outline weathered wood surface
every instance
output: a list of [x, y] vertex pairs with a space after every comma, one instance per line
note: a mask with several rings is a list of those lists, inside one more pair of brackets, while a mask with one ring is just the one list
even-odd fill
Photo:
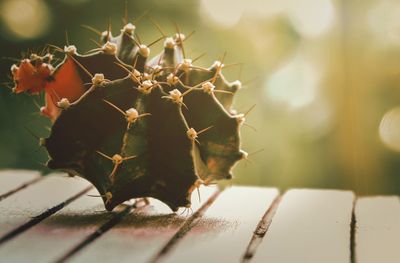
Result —
[[358, 199], [355, 210], [356, 224], [355, 235], [355, 257], [357, 263], [393, 262], [400, 262], [400, 204], [398, 196], [392, 196], [390, 197], [366, 197]]
[[[118, 262], [148, 262], [157, 252], [161, 250], [166, 243], [175, 235], [190, 216], [195, 215], [190, 211], [178, 211], [177, 214], [171, 213], [170, 209], [159, 201], [151, 199], [151, 205], [137, 209], [127, 216], [117, 225], [75, 256], [71, 258], [71, 262], [93, 262], [100, 258], [106, 262], [111, 262], [115, 260], [115, 255], [118, 255]], [[194, 213], [218, 191], [216, 187], [201, 187], [201, 201], [200, 203], [195, 191], [192, 196], [192, 209]]]
[[[112, 214], [104, 212], [104, 208], [101, 199], [83, 195], [61, 210], [53, 215], [45, 219], [40, 223], [30, 228], [23, 234], [19, 235], [2, 246], [0, 246], [0, 253], [1, 257], [7, 258], [9, 262], [22, 262], [27, 259], [31, 262], [53, 262], [59, 258], [66, 250], [70, 249], [87, 236], [96, 231], [99, 226], [111, 218]], [[95, 189], [87, 193], [93, 195], [99, 195]]]
[[160, 258], [162, 262], [184, 262], [188, 259], [191, 263], [200, 262], [237, 262], [244, 256], [247, 246], [253, 235], [260, 220], [279, 193], [277, 189], [246, 187], [233, 187], [222, 192], [219, 196], [204, 213], [204, 214], [177, 245], [164, 258]]
[[[54, 210], [61, 209], [63, 205], [75, 198], [86, 189], [90, 186], [87, 182], [80, 179], [70, 178], [66, 178], [65, 175], [55, 175], [53, 176], [48, 176], [40, 181], [6, 198], [0, 202], [0, 237], [12, 234], [12, 231], [17, 229], [25, 224], [31, 224], [41, 220], [41, 216], [46, 217], [48, 212], [51, 214]], [[1, 243], [4, 239], [0, 238]]]
[[132, 201], [121, 205], [112, 212], [105, 211], [101, 199], [90, 195], [98, 195], [97, 191], [87, 182], [78, 178], [69, 178], [63, 174], [53, 175], [41, 178], [35, 171], [0, 171], [0, 262], [186, 262], [332, 262], [339, 263], [400, 262], [400, 205], [398, 197], [363, 197], [354, 202], [354, 193], [347, 191], [321, 190], [290, 190], [281, 196], [276, 188], [236, 187], [221, 190], [216, 187], [201, 187], [201, 200], [193, 192], [192, 201], [192, 210], [180, 211], [172, 213], [167, 206], [154, 199], [150, 199], [150, 205], [134, 205]]
[[1, 200], [18, 191], [39, 180], [40, 178], [40, 173], [35, 171], [21, 170], [4, 170], [0, 172], [0, 200]]
[[322, 262], [326, 263], [331, 262], [333, 263], [350, 262], [351, 257], [350, 252], [350, 241], [352, 209], [354, 197], [353, 193], [344, 191], [320, 190], [290, 190], [283, 197], [279, 205], [273, 220], [263, 241], [258, 248], [252, 262], [272, 262], [276, 263], [285, 262], [299, 262], [318, 263]]

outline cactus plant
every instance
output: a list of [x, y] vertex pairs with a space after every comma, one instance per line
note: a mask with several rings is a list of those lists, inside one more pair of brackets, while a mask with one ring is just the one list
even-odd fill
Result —
[[48, 168], [66, 171], [71, 175], [78, 175], [90, 181], [102, 196], [106, 209], [111, 210], [117, 205], [129, 199], [143, 197], [154, 197], [164, 202], [174, 211], [181, 207], [190, 207], [190, 193], [201, 184], [207, 184], [222, 179], [231, 179], [231, 169], [237, 161], [246, 157], [246, 153], [240, 149], [239, 129], [244, 120], [244, 114], [239, 114], [232, 108], [233, 96], [240, 87], [240, 81], [230, 83], [222, 76], [223, 61], [216, 61], [210, 68], [203, 68], [193, 65], [193, 61], [185, 57], [184, 46], [185, 36], [179, 32], [173, 37], [164, 37], [164, 50], [149, 60], [150, 47], [139, 43], [134, 34], [135, 26], [128, 22], [117, 37], [112, 36], [109, 29], [101, 35], [102, 46], [86, 55], [80, 55], [75, 46], [52, 47], [64, 55], [64, 60], [53, 68], [51, 55], [40, 56], [34, 55], [11, 68], [15, 83], [14, 91], [36, 94], [45, 91], [46, 104], [40, 112], [51, 119], [53, 123], [49, 137], [39, 141], [47, 149], [49, 157], [47, 164]]

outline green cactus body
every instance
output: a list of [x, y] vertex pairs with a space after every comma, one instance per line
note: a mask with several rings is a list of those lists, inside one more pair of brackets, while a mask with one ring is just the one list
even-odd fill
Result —
[[[50, 135], [43, 143], [49, 153], [48, 168], [66, 171], [72, 175], [78, 175], [90, 181], [99, 191], [108, 210], [129, 199], [143, 197], [153, 197], [162, 201], [175, 211], [180, 207], [190, 207], [190, 193], [202, 183], [207, 184], [220, 179], [230, 179], [232, 175], [231, 170], [235, 163], [247, 155], [240, 149], [239, 128], [245, 117], [232, 109], [233, 96], [240, 87], [240, 81], [228, 83], [221, 73], [224, 64], [217, 62], [207, 69], [194, 66], [190, 60], [184, 58], [183, 45], [184, 37], [181, 33], [172, 38], [166, 38], [163, 51], [148, 61], [150, 50], [147, 46], [139, 44], [134, 37], [135, 26], [128, 24], [121, 30], [121, 34], [113, 38], [109, 31], [102, 34], [104, 46], [85, 56], [79, 55], [73, 46], [64, 48], [65, 58], [46, 78], [47, 84], [43, 88], [47, 94], [62, 81], [57, 77], [63, 74], [75, 74], [79, 81], [74, 82], [77, 90], [74, 98], [49, 95], [53, 104], [57, 106], [57, 113], [50, 116], [54, 122]], [[16, 81], [22, 76], [19, 67], [13, 66], [13, 74]], [[72, 65], [75, 70], [64, 70]]]

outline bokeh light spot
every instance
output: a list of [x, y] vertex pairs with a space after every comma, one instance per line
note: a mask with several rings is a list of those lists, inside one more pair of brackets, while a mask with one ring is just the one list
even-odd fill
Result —
[[13, 37], [20, 39], [31, 39], [39, 37], [46, 33], [50, 25], [51, 15], [47, 6], [45, 2], [41, 0], [4, 0], [0, 5], [0, 16], [3, 21], [6, 28]]
[[316, 37], [323, 34], [332, 26], [335, 19], [335, 10], [333, 5], [330, 0], [320, 0], [316, 1], [312, 0], [300, 0], [298, 4], [293, 3], [289, 11], [289, 17], [292, 21], [296, 29], [303, 35], [310, 37]]
[[369, 10], [368, 15], [368, 23], [370, 31], [376, 36], [374, 39], [375, 41], [379, 41], [385, 45], [390, 44], [400, 45], [400, 15], [399, 17], [400, 10], [400, 3], [397, 1], [377, 1], [375, 5]]
[[242, 15], [245, 8], [245, 2], [238, 1], [222, 0], [201, 0], [203, 11], [215, 22], [219, 25], [223, 27], [232, 27], [238, 23]]
[[392, 150], [399, 152], [400, 152], [400, 107], [396, 107], [384, 114], [379, 127], [379, 135], [381, 140], [384, 144], [386, 146]]
[[277, 71], [267, 80], [265, 89], [267, 97], [273, 101], [286, 104], [292, 108], [302, 107], [310, 103], [315, 99], [317, 86], [319, 77], [319, 73], [310, 62], [299, 56], [295, 56], [292, 60]]

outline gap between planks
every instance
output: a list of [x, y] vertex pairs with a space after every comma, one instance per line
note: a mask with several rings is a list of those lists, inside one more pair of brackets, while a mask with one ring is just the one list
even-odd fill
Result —
[[1, 201], [8, 197], [29, 186], [39, 181], [43, 178], [39, 172], [35, 172], [26, 170], [2, 170], [0, 173], [0, 185], [3, 187], [0, 191], [0, 201]]
[[61, 203], [58, 204], [48, 209], [42, 213], [38, 215], [33, 217], [27, 222], [12, 230], [8, 232], [0, 238], [0, 245], [8, 241], [27, 230], [34, 226], [38, 224], [42, 221], [59, 211], [66, 206], [92, 189], [94, 187], [90, 186], [89, 186]]
[[233, 187], [225, 189], [201, 215], [190, 228], [190, 231], [186, 231], [184, 236], [180, 237], [178, 244], [166, 254], [159, 254], [153, 262], [185, 262], [189, 257], [191, 262], [240, 262], [245, 254], [248, 245], [257, 230], [257, 226], [264, 225], [262, 221], [264, 215], [278, 195], [278, 190], [273, 188], [245, 187]]
[[351, 244], [350, 240], [351, 232], [351, 221], [355, 195], [349, 191], [325, 190], [295, 189], [291, 189], [285, 193], [281, 201], [268, 231], [253, 257], [251, 262], [336, 262], [351, 262]]
[[[88, 236], [59, 258], [54, 262], [56, 263], [60, 263], [65, 262], [83, 249], [112, 228], [116, 225], [127, 215], [134, 209], [136, 208], [135, 205], [127, 205], [120, 211], [114, 214], [113, 217], [102, 225], [94, 232]], [[116, 208], [120, 208], [120, 206]]]
[[[20, 234], [31, 228], [60, 210], [90, 190], [92, 186], [82, 180], [70, 180], [65, 184], [68, 181], [60, 175], [50, 175], [42, 178], [38, 173], [17, 170], [15, 171], [0, 171], [0, 181], [7, 186], [16, 185], [17, 182], [13, 182], [12, 176], [22, 179], [22, 186], [27, 185], [24, 187], [18, 186], [0, 202], [0, 245], [3, 245]], [[27, 176], [32, 175], [41, 177], [36, 183], [36, 178], [31, 178], [26, 182]], [[64, 187], [62, 191], [57, 191], [58, 187], [62, 185]], [[24, 172], [26, 176], [22, 176]], [[42, 195], [46, 193], [49, 195]]]
[[274, 216], [282, 199], [282, 196], [278, 195], [274, 200], [271, 205], [267, 210], [261, 220], [257, 226], [256, 230], [254, 232], [252, 239], [251, 239], [244, 255], [243, 254], [242, 263], [248, 263], [254, 255], [258, 247], [261, 243], [268, 230]]
[[204, 213], [212, 204], [214, 202], [221, 192], [222, 191], [216, 191], [200, 208], [200, 209], [193, 214], [181, 227], [176, 233], [166, 244], [154, 258], [149, 261], [149, 263], [153, 263], [157, 262], [170, 251], [173, 247], [177, 245], [180, 240], [187, 234], [200, 219], [204, 214]]

